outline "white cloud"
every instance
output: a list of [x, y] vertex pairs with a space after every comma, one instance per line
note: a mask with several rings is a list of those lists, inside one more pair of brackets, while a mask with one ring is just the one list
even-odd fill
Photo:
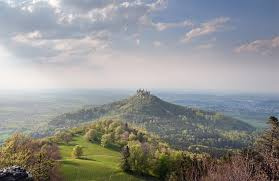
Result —
[[250, 52], [254, 52], [259, 53], [263, 55], [271, 53], [274, 49], [279, 49], [279, 36], [273, 38], [272, 39], [258, 40], [256, 40], [239, 46], [234, 49], [234, 51], [237, 53]]
[[155, 11], [162, 10], [166, 8], [168, 4], [168, 0], [158, 0], [150, 4], [147, 5], [150, 7], [150, 11]]
[[163, 43], [159, 41], [154, 41], [153, 44], [154, 47], [159, 47], [163, 46]]
[[216, 32], [221, 31], [224, 29], [224, 24], [225, 24], [231, 19], [227, 17], [220, 17], [215, 19], [214, 19], [204, 23], [199, 26], [194, 28], [185, 34], [185, 35], [181, 41], [185, 43], [190, 41], [194, 38], [211, 34]]
[[193, 24], [189, 21], [182, 21], [184, 22], [170, 23], [154, 23], [154, 25], [158, 31], [161, 31], [172, 28], [187, 27], [193, 26]]
[[[9, 3], [0, 1], [0, 10], [1, 14], [0, 19], [0, 43], [15, 55], [27, 58], [41, 57], [45, 58], [57, 56], [61, 54], [62, 49], [67, 53], [78, 52], [74, 48], [81, 49], [82, 46], [85, 50], [90, 49], [100, 50], [108, 47], [111, 42], [112, 36], [118, 36], [118, 33], [123, 31], [132, 34], [138, 33], [141, 26], [145, 27], [139, 22], [142, 17], [147, 16], [154, 12], [165, 8], [168, 2], [164, 0], [106, 0], [102, 1], [96, 0], [32, 0], [28, 1], [24, 0], [9, 0]], [[156, 28], [162, 30], [176, 25], [172, 24], [158, 24]], [[101, 32], [110, 32], [104, 37], [95, 37]], [[140, 44], [139, 38], [135, 43]], [[89, 48], [84, 48], [86, 44]]]
[[141, 24], [143, 24], [143, 25], [155, 28], [158, 31], [163, 31], [168, 29], [179, 28], [188, 27], [192, 27], [193, 25], [194, 24], [190, 21], [184, 20], [186, 21], [176, 22], [159, 22], [155, 23], [147, 16], [142, 16], [140, 20]]
[[279, 36], [278, 36], [272, 39], [272, 47], [274, 48], [278, 48], [279, 46]]
[[197, 45], [197, 49], [209, 49], [214, 47], [214, 44], [212, 43], [205, 43], [207, 44], [202, 44], [198, 46]]
[[52, 6], [56, 8], [60, 7], [60, 1], [58, 0], [49, 0], [48, 3]]
[[59, 59], [60, 55], [66, 56], [74, 55], [87, 56], [90, 54], [95, 53], [96, 50], [103, 50], [109, 47], [110, 43], [108, 36], [109, 36], [107, 32], [96, 32], [93, 34], [84, 37], [78, 38], [74, 38], [52, 39], [46, 39], [42, 36], [40, 32], [36, 31], [24, 34], [19, 34], [13, 37], [10, 46], [15, 48], [30, 47], [27, 49], [25, 48], [25, 52], [21, 52], [21, 56], [27, 56], [36, 57], [36, 52], [39, 52], [38, 58], [44, 59], [46, 55], [46, 57], [56, 57]]
[[139, 40], [141, 39], [136, 39], [136, 43], [139, 47], [141, 41]]

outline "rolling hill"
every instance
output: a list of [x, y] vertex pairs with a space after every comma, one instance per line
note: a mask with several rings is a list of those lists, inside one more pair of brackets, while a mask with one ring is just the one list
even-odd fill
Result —
[[75, 112], [66, 113], [55, 118], [49, 122], [49, 127], [54, 129], [57, 128], [66, 128], [76, 126], [82, 123], [84, 123], [102, 118], [117, 118], [129, 123], [145, 128], [149, 131], [158, 135], [173, 146], [177, 148], [191, 150], [223, 148], [227, 149], [236, 148], [240, 148], [246, 145], [249, 141], [251, 132], [255, 129], [248, 124], [236, 119], [214, 112], [206, 111], [189, 107], [180, 106], [166, 102], [144, 90], [138, 90], [136, 94], [126, 99], [108, 104], [97, 106], [89, 106]]

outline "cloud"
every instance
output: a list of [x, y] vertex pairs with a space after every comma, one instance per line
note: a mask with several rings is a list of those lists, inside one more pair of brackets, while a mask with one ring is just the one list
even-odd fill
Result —
[[136, 43], [139, 47], [141, 41], [139, 40], [141, 39], [136, 39]]
[[67, 8], [76, 10], [81, 11], [88, 11], [95, 8], [102, 8], [105, 6], [114, 2], [113, 0], [78, 0], [50, 0], [49, 2], [53, 7], [60, 8]]
[[203, 23], [199, 26], [194, 28], [185, 34], [181, 41], [185, 43], [190, 41], [195, 38], [211, 34], [216, 32], [221, 31], [224, 29], [225, 25], [229, 20], [230, 22], [230, 18], [226, 17], [221, 17], [214, 19], [207, 22]]
[[193, 23], [192, 22], [187, 20], [179, 22], [158, 22], [156, 23], [151, 20], [148, 16], [143, 16], [142, 18], [141, 16], [140, 22], [144, 25], [146, 26], [155, 28], [158, 31], [163, 31], [168, 29], [179, 28], [188, 27], [192, 27], [193, 25]]
[[[97, 0], [11, 0], [7, 1], [0, 1], [0, 45], [4, 46], [13, 54], [22, 58], [33, 58], [37, 57], [43, 59], [51, 57], [56, 57], [61, 60], [61, 54], [79, 54], [84, 53], [85, 57], [87, 53], [105, 49], [111, 47], [113, 36], [118, 36], [120, 31], [124, 31], [131, 34], [137, 33], [139, 27], [143, 26], [140, 22], [141, 18], [149, 15], [157, 11], [163, 10], [167, 5], [167, 0], [105, 0], [101, 1]], [[158, 29], [162, 30], [175, 25], [162, 24], [158, 24]]]
[[277, 36], [271, 39], [259, 40], [257, 40], [253, 41], [246, 44], [241, 45], [235, 48], [234, 50], [236, 53], [253, 52], [259, 53], [263, 55], [265, 55], [271, 53], [276, 49], [279, 49], [279, 36]]
[[[49, 39], [45, 39], [39, 31], [29, 32], [31, 33], [22, 34], [18, 34], [12, 38], [12, 41], [7, 45], [9, 48], [14, 50], [17, 55], [28, 58], [31, 57], [41, 59], [59, 56], [73, 56], [71, 55], [80, 56], [84, 55], [88, 56], [98, 50], [103, 50], [109, 46], [108, 33], [106, 32], [97, 32], [87, 36], [78, 38]], [[20, 51], [22, 49], [25, 51]]]
[[197, 49], [209, 49], [214, 47], [214, 44], [212, 43], [205, 43], [207, 44], [202, 44], [198, 46], [197, 45]]
[[154, 41], [153, 44], [154, 47], [159, 47], [163, 46], [163, 43], [159, 41]]
[[166, 8], [168, 4], [168, 0], [158, 0], [150, 4], [147, 5], [150, 7], [150, 11], [155, 11], [162, 10]]

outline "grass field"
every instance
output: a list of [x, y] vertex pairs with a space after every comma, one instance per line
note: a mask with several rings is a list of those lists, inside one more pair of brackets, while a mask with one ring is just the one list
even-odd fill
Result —
[[[63, 175], [65, 181], [94, 181], [92, 180], [101, 181], [142, 181], [148, 179], [141, 178], [125, 173], [119, 168], [120, 156], [119, 152], [104, 148], [99, 145], [90, 143], [86, 141], [83, 137], [79, 136], [74, 138], [74, 140], [68, 145], [61, 145], [60, 149], [62, 157], [61, 164], [61, 171]], [[71, 158], [71, 154], [72, 150], [75, 145], [79, 145], [83, 147], [84, 156], [83, 159], [75, 159]]]

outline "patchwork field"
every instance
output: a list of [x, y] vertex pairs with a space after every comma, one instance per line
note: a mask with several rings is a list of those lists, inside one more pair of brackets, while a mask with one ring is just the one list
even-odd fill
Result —
[[[64, 180], [69, 181], [110, 181], [108, 180], [117, 181], [142, 181], [147, 179], [138, 177], [125, 173], [119, 168], [120, 156], [119, 152], [104, 148], [99, 145], [90, 143], [86, 141], [83, 137], [79, 136], [74, 138], [74, 140], [68, 145], [61, 145], [60, 149], [62, 157], [61, 164], [61, 171], [64, 177]], [[75, 145], [79, 145], [83, 147], [83, 151], [84, 155], [82, 159], [72, 159], [71, 154], [72, 150]]]

